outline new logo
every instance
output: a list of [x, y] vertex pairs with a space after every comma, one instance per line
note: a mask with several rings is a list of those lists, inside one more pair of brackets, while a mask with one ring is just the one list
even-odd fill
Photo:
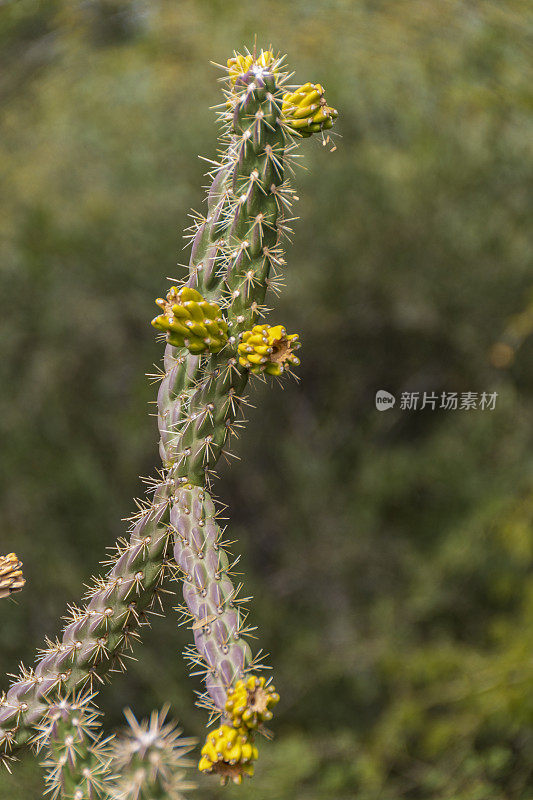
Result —
[[375, 397], [375, 403], [376, 409], [382, 411], [387, 410], [391, 408], [395, 405], [396, 400], [395, 396], [388, 392], [384, 390], [377, 390]]

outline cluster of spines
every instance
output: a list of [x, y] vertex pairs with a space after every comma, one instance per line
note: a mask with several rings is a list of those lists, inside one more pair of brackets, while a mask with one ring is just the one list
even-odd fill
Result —
[[195, 784], [188, 779], [187, 770], [193, 764], [185, 757], [195, 745], [196, 740], [182, 737], [181, 730], [176, 723], [167, 720], [168, 706], [159, 711], [152, 712], [149, 720], [138, 721], [131, 710], [124, 711], [129, 726], [124, 733], [115, 737], [112, 748], [112, 770], [116, 775], [109, 792], [109, 800], [185, 800], [185, 793], [195, 788]]

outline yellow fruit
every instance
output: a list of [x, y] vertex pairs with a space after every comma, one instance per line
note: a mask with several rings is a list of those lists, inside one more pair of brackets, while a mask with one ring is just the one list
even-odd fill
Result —
[[205, 743], [201, 751], [201, 758], [198, 766], [199, 770], [206, 773], [219, 775], [223, 784], [230, 780], [236, 783], [241, 783], [243, 775], [253, 776], [254, 769], [252, 762], [258, 758], [258, 752], [251, 738], [251, 733], [245, 727], [237, 728], [224, 724], [207, 735]]
[[165, 312], [153, 319], [151, 324], [156, 328], [166, 333], [168, 343], [176, 347], [186, 347], [192, 354], [200, 354], [205, 352], [218, 353], [226, 343], [228, 338], [228, 326], [222, 315], [219, 304], [207, 302], [199, 292], [186, 286], [179, 289], [173, 286], [168, 293], [166, 299], [158, 298], [155, 303]]
[[300, 362], [294, 352], [300, 345], [298, 334], [287, 335], [285, 328], [281, 325], [274, 326], [264, 325], [255, 325], [252, 330], [243, 333], [238, 348], [239, 362], [243, 367], [248, 368], [255, 374], [265, 373], [276, 376], [280, 375], [285, 371], [289, 371], [292, 366], [297, 366]]
[[256, 729], [261, 723], [270, 721], [273, 715], [270, 709], [280, 701], [273, 685], [266, 686], [265, 678], [251, 675], [247, 678], [238, 680], [233, 688], [228, 691], [228, 697], [226, 702], [225, 709], [234, 726], [239, 727], [245, 726], [250, 729]]
[[319, 84], [306, 83], [294, 91], [284, 94], [282, 106], [282, 115], [285, 122], [302, 137], [309, 137], [314, 133], [331, 128], [338, 115], [337, 110], [327, 105], [323, 87]]

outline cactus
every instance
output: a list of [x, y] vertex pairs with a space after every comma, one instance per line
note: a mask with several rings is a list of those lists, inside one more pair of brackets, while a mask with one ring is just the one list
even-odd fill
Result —
[[83, 606], [71, 608], [61, 639], [54, 642], [48, 641], [39, 655], [37, 666], [30, 670], [24, 668], [0, 703], [0, 755], [14, 752], [31, 739], [33, 727], [39, 724], [47, 712], [48, 698], [86, 688], [94, 689], [109, 676], [111, 671], [124, 668], [124, 656], [138, 637], [138, 628], [146, 619], [146, 614], [157, 600], [167, 563], [166, 558], [169, 534], [165, 519], [169, 504], [169, 487], [162, 483], [156, 490], [151, 504], [143, 510], [134, 525], [129, 541], [119, 543], [111, 568], [104, 578], [97, 578], [87, 595], [87, 601]]
[[[235, 53], [227, 62], [227, 86], [220, 112], [223, 148], [211, 171], [206, 216], [197, 215], [189, 232], [192, 244], [189, 273], [184, 283], [156, 300], [161, 312], [151, 323], [167, 340], [157, 401], [162, 471], [153, 483], [152, 495], [133, 519], [128, 541], [120, 541], [105, 576], [95, 579], [83, 605], [71, 609], [60, 639], [46, 643], [33, 670], [24, 669], [0, 702], [0, 758], [7, 759], [25, 744], [49, 747], [49, 784], [56, 796], [80, 799], [100, 795], [112, 798], [181, 797], [183, 781], [170, 781], [170, 773], [189, 746], [165, 720], [165, 712], [140, 725], [129, 711], [130, 734], [110, 755], [94, 730], [98, 714], [79, 692], [92, 692], [115, 671], [125, 669], [125, 658], [154, 604], [161, 601], [163, 579], [168, 567], [182, 582], [184, 603], [179, 610], [190, 620], [194, 642], [185, 652], [206, 686], [197, 704], [208, 709], [220, 725], [207, 736], [198, 769], [238, 783], [247, 775], [251, 776], [258, 753], [255, 736], [264, 732], [279, 697], [271, 683], [255, 673], [263, 668], [261, 650], [254, 656], [246, 639], [250, 633], [239, 586], [233, 583], [233, 562], [217, 520], [210, 486], [220, 457], [226, 454], [245, 402], [244, 392], [251, 376], [282, 376], [298, 365], [299, 336], [263, 322], [266, 291], [278, 292], [284, 259], [282, 244], [294, 195], [286, 174], [292, 153], [301, 140], [331, 127], [338, 113], [327, 105], [321, 85], [308, 83], [289, 92], [282, 59], [270, 51]], [[108, 788], [114, 764], [122, 774]]]
[[[210, 238], [216, 237], [219, 281], [210, 280], [210, 298], [217, 301], [227, 322], [228, 339], [224, 347], [201, 360], [190, 361], [199, 351], [182, 340], [190, 355], [175, 350], [171, 330], [167, 335], [166, 370], [159, 396], [159, 417], [162, 440], [169, 443], [162, 454], [175, 486], [170, 515], [174, 539], [174, 559], [183, 572], [184, 614], [191, 618], [195, 646], [186, 653], [203, 674], [207, 691], [199, 702], [225, 719], [228, 696], [249, 671], [260, 668], [246, 641], [245, 619], [236, 602], [238, 590], [231, 581], [228, 556], [221, 542], [222, 534], [216, 523], [213, 502], [208, 490], [210, 476], [229, 439], [250, 373], [280, 375], [299, 363], [294, 353], [299, 344], [297, 334], [287, 335], [284, 326], [255, 325], [263, 310], [266, 291], [278, 275], [277, 266], [283, 263], [281, 240], [285, 227], [284, 212], [291, 204], [292, 192], [285, 179], [284, 168], [298, 131], [283, 119], [283, 77], [279, 62], [269, 52], [258, 57], [236, 55], [228, 61], [230, 87], [222, 115], [226, 125], [226, 152], [214, 173], [211, 195], [225, 208], [215, 227], [210, 214], [198, 224], [194, 241], [205, 243], [192, 253], [188, 288], [206, 289], [202, 260], [205, 256], [206, 226], [211, 225]], [[250, 726], [241, 726], [237, 738], [232, 726], [223, 722], [216, 733], [208, 735], [199, 768], [239, 782], [244, 774], [252, 775], [256, 748]], [[196, 377], [184, 391], [185, 374]]]
[[194, 788], [194, 783], [187, 780], [186, 771], [192, 764], [184, 757], [195, 744], [195, 739], [183, 739], [176, 723], [166, 721], [168, 708], [152, 713], [149, 721], [138, 722], [129, 708], [125, 712], [129, 727], [121, 734], [104, 738], [100, 723], [101, 714], [92, 703], [93, 694], [77, 693], [70, 698], [64, 698], [50, 704], [47, 715], [37, 729], [33, 742], [38, 752], [46, 747], [47, 757], [43, 764], [46, 770], [45, 782], [53, 800], [60, 797], [66, 800], [153, 800], [160, 798], [167, 800], [185, 800], [184, 792]]
[[39, 725], [33, 741], [38, 751], [46, 746], [49, 757], [42, 763], [46, 770], [45, 782], [47, 787], [46, 792], [51, 794], [53, 800], [60, 798], [71, 800], [89, 800], [106, 797], [113, 777], [111, 759], [110, 739], [103, 739], [99, 719], [100, 713], [91, 703], [92, 695], [76, 694], [70, 699], [64, 698], [51, 703], [43, 720]]
[[116, 737], [113, 743], [111, 769], [117, 776], [113, 780], [109, 793], [109, 800], [155, 800], [159, 798], [167, 800], [184, 800], [186, 792], [195, 788], [195, 784], [187, 779], [187, 770], [193, 763], [184, 757], [194, 747], [196, 740], [183, 738], [180, 730], [175, 722], [167, 722], [168, 706], [158, 712], [153, 711], [150, 719], [139, 723], [130, 709], [124, 711], [129, 726], [126, 732]]

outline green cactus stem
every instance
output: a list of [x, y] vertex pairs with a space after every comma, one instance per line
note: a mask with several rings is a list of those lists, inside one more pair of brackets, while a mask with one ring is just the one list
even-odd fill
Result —
[[[191, 621], [195, 646], [185, 652], [204, 679], [207, 690], [199, 703], [229, 721], [207, 736], [199, 769], [236, 782], [253, 773], [253, 762], [258, 756], [253, 734], [272, 713], [269, 706], [279, 699], [273, 688], [264, 690], [264, 679], [251, 677], [257, 691], [244, 690], [245, 703], [234, 699], [241, 715], [237, 731], [228, 705], [237, 687], [245, 686], [244, 675], [259, 667], [246, 640], [245, 618], [230, 573], [230, 560], [222, 541], [222, 532], [216, 523], [214, 505], [208, 491], [209, 479], [232, 432], [250, 373], [278, 375], [299, 363], [294, 353], [299, 344], [297, 335], [287, 335], [284, 326], [256, 325], [268, 288], [277, 289], [279, 267], [284, 263], [281, 240], [286, 228], [284, 217], [292, 202], [292, 191], [284, 175], [288, 153], [294, 146], [295, 129], [287, 124], [282, 111], [283, 79], [278, 62], [268, 53], [257, 58], [237, 55], [228, 62], [230, 85], [225, 113], [227, 150], [212, 178], [221, 213], [218, 219], [216, 251], [220, 281], [212, 282], [210, 299], [216, 299], [227, 321], [229, 338], [221, 351], [192, 362], [193, 348], [183, 340], [191, 355], [173, 349], [170, 332], [165, 357], [165, 372], [158, 401], [162, 459], [175, 484], [170, 517], [174, 538], [174, 559], [182, 571], [184, 603], [182, 611]], [[198, 269], [193, 255], [187, 287], [203, 288], [203, 269]], [[199, 225], [196, 242], [207, 248], [209, 217]]]
[[188, 770], [193, 763], [185, 757], [196, 744], [196, 739], [183, 738], [176, 723], [166, 721], [168, 710], [168, 706], [159, 711], [152, 712], [150, 719], [138, 722], [132, 711], [128, 709], [124, 712], [128, 723], [128, 729], [114, 739], [112, 751], [112, 770], [118, 776], [113, 782], [109, 792], [109, 800], [185, 800], [186, 794], [195, 788], [195, 784], [188, 779]]
[[[195, 362], [196, 386], [190, 382], [188, 391], [184, 391], [185, 377], [190, 361], [182, 352], [165, 352], [166, 372], [160, 391], [159, 412], [163, 461], [178, 482], [204, 485], [220, 456], [230, 434], [250, 372], [239, 364], [237, 351], [240, 335], [252, 326], [262, 312], [265, 294], [272, 278], [274, 287], [282, 257], [280, 238], [284, 230], [283, 213], [291, 205], [292, 189], [283, 181], [287, 151], [295, 146], [281, 118], [282, 91], [277, 73], [253, 66], [247, 73], [235, 77], [230, 95], [232, 107], [224, 113], [227, 129], [227, 149], [213, 180], [214, 185], [225, 187], [218, 227], [217, 252], [220, 282], [213, 296], [220, 300], [229, 328], [229, 339], [225, 347], [202, 364]], [[199, 291], [205, 276], [197, 263], [191, 263], [188, 287], [195, 282]], [[207, 236], [202, 226], [198, 229], [205, 249]], [[177, 355], [178, 364], [172, 365], [172, 357]], [[203, 253], [194, 252], [193, 262]], [[220, 189], [214, 194], [220, 204]]]
[[113, 776], [111, 764], [112, 760], [110, 744], [111, 738], [103, 739], [100, 727], [100, 713], [91, 703], [92, 695], [77, 694], [70, 699], [66, 698], [54, 702], [49, 705], [47, 714], [38, 728], [34, 740], [37, 750], [47, 748], [47, 757], [43, 764], [46, 770], [46, 794], [50, 794], [53, 800], [95, 800], [107, 798]]

